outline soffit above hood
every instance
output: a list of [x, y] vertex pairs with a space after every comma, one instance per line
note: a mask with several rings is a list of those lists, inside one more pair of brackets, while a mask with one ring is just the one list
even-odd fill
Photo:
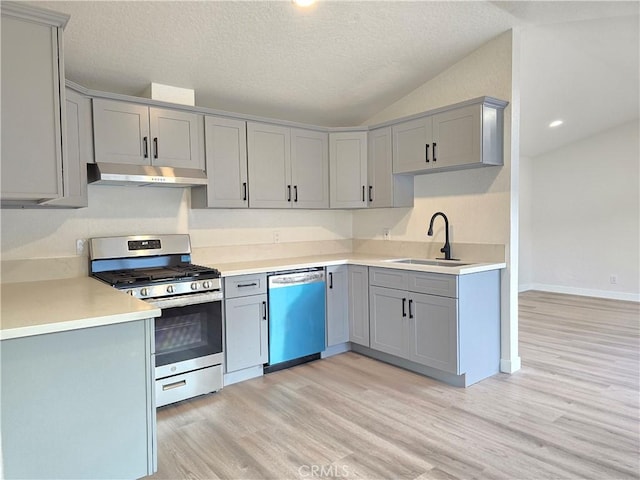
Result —
[[109, 163], [87, 163], [88, 173], [88, 182], [92, 184], [107, 185], [136, 186], [189, 187], [207, 185], [207, 176], [203, 170], [186, 168], [164, 167], [145, 165], [136, 165]]

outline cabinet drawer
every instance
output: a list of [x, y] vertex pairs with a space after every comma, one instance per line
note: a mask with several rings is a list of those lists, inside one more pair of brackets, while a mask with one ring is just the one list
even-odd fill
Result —
[[417, 272], [411, 272], [409, 275], [409, 281], [408, 290], [412, 292], [422, 293], [440, 296], [444, 297], [457, 298], [457, 276], [453, 275], [429, 273]]
[[369, 268], [369, 281], [370, 285], [385, 287], [389, 288], [407, 290], [408, 288], [408, 282], [409, 272], [402, 270], [398, 270], [383, 268]]
[[226, 299], [266, 293], [267, 289], [267, 285], [266, 274], [262, 274], [233, 276], [225, 278], [225, 289], [224, 294]]

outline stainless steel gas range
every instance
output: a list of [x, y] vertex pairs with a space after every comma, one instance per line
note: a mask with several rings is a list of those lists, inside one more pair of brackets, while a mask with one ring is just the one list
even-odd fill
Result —
[[223, 294], [220, 273], [217, 269], [191, 264], [190, 237], [185, 234], [154, 235], [94, 238], [90, 240], [90, 274], [116, 288], [161, 308], [162, 316], [155, 319], [155, 352], [156, 406], [162, 406], [199, 395], [220, 390], [222, 386], [223, 341], [222, 336], [222, 304]]

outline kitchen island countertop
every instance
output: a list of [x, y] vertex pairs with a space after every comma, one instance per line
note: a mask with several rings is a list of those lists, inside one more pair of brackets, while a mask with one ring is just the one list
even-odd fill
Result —
[[160, 316], [161, 310], [143, 301], [132, 297], [104, 283], [90, 277], [0, 284], [1, 301], [0, 314], [0, 340], [10, 339], [132, 321]]

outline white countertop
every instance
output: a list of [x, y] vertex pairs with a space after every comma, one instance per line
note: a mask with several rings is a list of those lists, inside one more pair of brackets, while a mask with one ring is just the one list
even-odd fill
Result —
[[0, 312], [0, 340], [113, 324], [160, 316], [161, 310], [141, 300], [136, 299], [104, 283], [89, 277], [80, 278], [0, 284], [1, 303]]
[[406, 258], [401, 256], [391, 257], [372, 254], [360, 254], [349, 253], [345, 254], [322, 255], [301, 257], [229, 263], [214, 265], [220, 270], [223, 277], [248, 274], [263, 273], [286, 270], [347, 264], [425, 272], [456, 275], [464, 275], [486, 271], [506, 268], [506, 263], [481, 263], [477, 262], [455, 267], [449, 266], [425, 265], [398, 263], [391, 261]]

